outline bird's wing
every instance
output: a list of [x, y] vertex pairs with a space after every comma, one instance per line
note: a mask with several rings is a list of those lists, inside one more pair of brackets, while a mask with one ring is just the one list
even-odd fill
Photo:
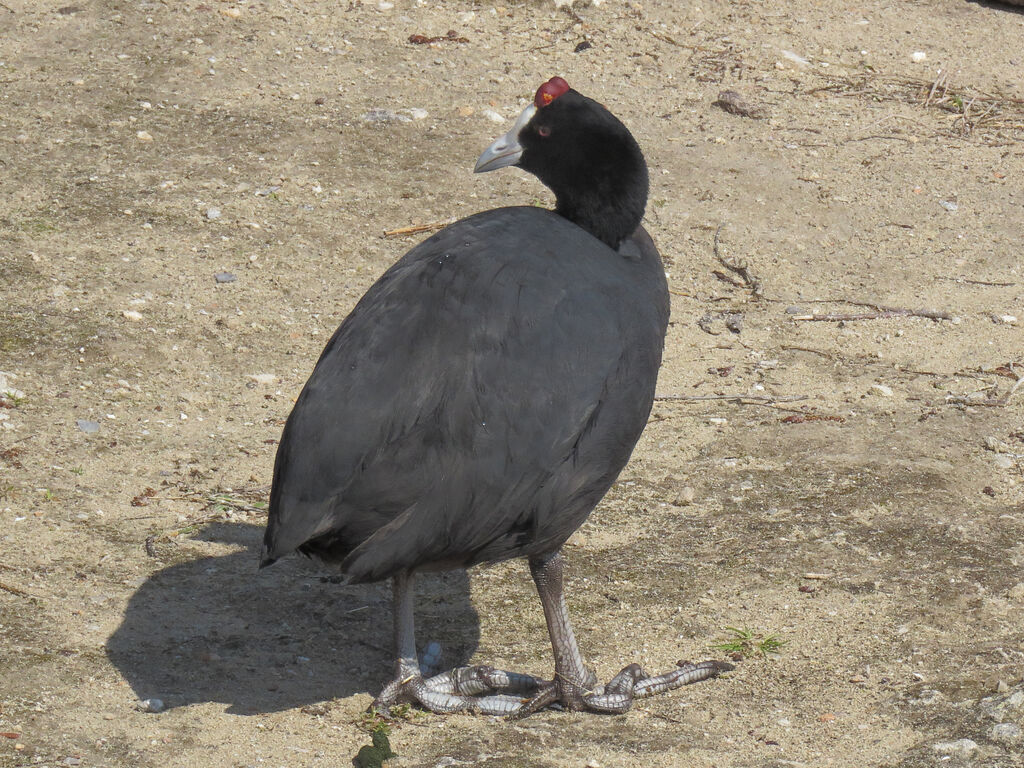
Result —
[[[412, 250], [368, 292], [326, 347], [285, 428], [275, 468], [266, 553], [271, 559], [325, 534], [334, 537], [350, 553], [343, 567], [357, 580], [380, 578], [399, 568], [428, 563], [462, 564], [490, 546], [493, 559], [511, 555], [529, 537], [550, 528], [548, 520], [610, 470], [599, 461], [580, 461], [580, 449], [606, 455], [615, 475], [626, 461], [649, 410], [654, 375], [630, 384], [637, 359], [656, 372], [663, 330], [656, 312], [633, 306], [629, 263], [579, 229], [552, 214], [534, 209], [504, 209], [461, 221]], [[607, 408], [610, 388], [617, 400], [614, 408]]]

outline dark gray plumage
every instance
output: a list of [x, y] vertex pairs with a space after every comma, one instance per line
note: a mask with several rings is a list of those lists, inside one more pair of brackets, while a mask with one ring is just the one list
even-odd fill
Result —
[[[650, 413], [669, 315], [668, 291], [661, 258], [640, 222], [647, 198], [647, 167], [632, 135], [605, 109], [556, 78], [545, 83], [511, 130], [480, 156], [477, 172], [515, 164], [533, 173], [556, 193], [556, 211], [514, 206], [480, 213], [453, 224], [409, 251], [369, 289], [326, 346], [284, 429], [275, 466], [262, 566], [296, 550], [338, 565], [353, 583], [394, 578], [397, 672], [374, 703], [384, 709], [399, 701], [414, 701], [436, 711], [472, 709], [502, 714], [525, 714], [558, 699], [569, 708], [616, 712], [628, 710], [633, 698], [712, 676], [722, 667], [682, 667], [666, 675], [649, 677], [633, 664], [599, 691], [576, 646], [563, 600], [560, 549], [611, 486], [629, 458]], [[460, 568], [527, 556], [543, 603], [555, 652], [556, 676], [552, 682], [484, 667], [461, 668], [424, 680], [416, 658], [411, 581], [416, 570]], [[515, 695], [534, 695], [528, 705]]]
[[550, 551], [561, 545], [584, 520], [626, 463], [649, 414], [668, 315], [664, 271], [650, 238], [641, 229], [618, 253], [555, 213], [521, 206], [485, 212], [457, 222], [410, 251], [372, 287], [328, 343], [285, 428], [275, 470], [265, 563], [296, 549], [339, 563], [352, 581], [377, 581], [403, 569], [461, 567]]

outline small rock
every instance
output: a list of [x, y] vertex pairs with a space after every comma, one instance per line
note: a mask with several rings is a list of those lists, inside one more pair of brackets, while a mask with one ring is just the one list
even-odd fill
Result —
[[956, 202], [944, 200], [939, 201], [939, 205], [945, 209], [950, 212], [954, 212], [958, 211], [958, 205]]
[[678, 492], [672, 502], [673, 506], [687, 506], [693, 503], [695, 496], [695, 489], [689, 486], [684, 486]]
[[885, 397], [891, 397], [894, 395], [893, 391], [889, 386], [881, 384], [872, 384], [869, 390], [869, 394], [876, 394]]
[[927, 58], [926, 52], [920, 51], [916, 51], [911, 54], [911, 60], [916, 63], [920, 63], [924, 62]]
[[121, 314], [126, 319], [135, 322], [141, 321], [143, 317], [141, 313], [135, 310], [123, 310]]
[[155, 139], [147, 130], [141, 130], [136, 133], [137, 140], [144, 142], [151, 142]]
[[385, 109], [377, 108], [368, 111], [362, 115], [361, 119], [366, 122], [383, 124], [401, 122], [409, 122], [413, 119], [409, 116]]
[[413, 119], [414, 120], [421, 120], [426, 118], [429, 116], [429, 112], [427, 110], [420, 108], [411, 108], [407, 110]]
[[0, 395], [5, 395], [13, 399], [24, 399], [26, 394], [22, 391], [17, 389], [9, 382], [16, 377], [12, 374], [0, 372]]
[[225, 16], [232, 19], [236, 19], [240, 18], [242, 14], [242, 10], [240, 8], [232, 7], [229, 7], [220, 9], [220, 13]]
[[470, 106], [462, 106], [457, 109], [457, 112], [460, 117], [469, 117], [475, 113], [475, 109]]
[[786, 308], [785, 310], [786, 314], [795, 315], [802, 315], [813, 314], [806, 310], [802, 307], [793, 305]]
[[215, 279], [217, 283], [231, 283], [236, 281], [237, 277], [233, 273], [227, 272], [219, 272], [215, 274]]
[[81, 765], [82, 761], [80, 757], [74, 756], [69, 756], [62, 761], [64, 765], [71, 766], [76, 766]]
[[941, 692], [934, 689], [925, 689], [920, 691], [919, 697], [908, 700], [910, 704], [928, 706], [937, 704], [943, 701], [945, 698]]
[[1014, 744], [1021, 741], [1024, 735], [1020, 726], [1014, 723], [1000, 723], [993, 726], [989, 733], [990, 738], [994, 741], [1011, 744]]
[[987, 715], [998, 722], [1017, 719], [1024, 713], [1024, 683], [1012, 688], [1006, 692], [982, 699], [979, 703], [981, 710]]
[[20, 144], [26, 144], [29, 142], [29, 138], [28, 134], [24, 133], [19, 133], [14, 139], [15, 143]]
[[221, 218], [221, 212], [219, 208], [211, 207], [206, 210], [206, 216], [207, 220], [213, 221], [217, 220]]
[[807, 66], [810, 64], [809, 60], [800, 55], [788, 50], [782, 49], [781, 52], [784, 58], [801, 67]]
[[484, 117], [493, 122], [497, 124], [503, 124], [507, 121], [503, 116], [494, 110], [490, 109], [486, 109], [482, 113]]
[[95, 421], [79, 419], [76, 423], [79, 429], [83, 432], [89, 434], [98, 432], [100, 425], [99, 423]]
[[938, 753], [951, 756], [962, 759], [968, 759], [974, 756], [978, 752], [978, 747], [977, 743], [967, 738], [949, 742], [941, 742], [933, 744], [933, 750]]
[[267, 197], [281, 189], [281, 185], [273, 185], [266, 188], [258, 190], [254, 194], [257, 196], [262, 196]]
[[[1024, 581], [1007, 590], [1007, 597], [1011, 600], [1024, 602]], [[996, 691], [1005, 692], [1009, 691], [1009, 686], [1005, 681], [999, 680], [1000, 684]]]
[[1015, 324], [1018, 322], [1018, 318], [1016, 316], [1007, 314], [1001, 315], [993, 315], [992, 318], [993, 322], [1004, 324]]
[[279, 381], [279, 377], [272, 373], [258, 373], [256, 374], [250, 374], [249, 379], [258, 384], [271, 385], [276, 383]]
[[164, 710], [165, 706], [163, 701], [158, 698], [150, 698], [148, 699], [140, 700], [136, 705], [138, 709], [144, 712], [154, 713], [158, 713]]
[[601, 768], [601, 764], [595, 759], [591, 759], [586, 763], [585, 768]]

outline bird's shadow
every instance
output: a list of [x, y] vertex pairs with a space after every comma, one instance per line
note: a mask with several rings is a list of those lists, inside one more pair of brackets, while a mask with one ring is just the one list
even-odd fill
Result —
[[969, 0], [970, 2], [983, 7], [1004, 11], [1020, 15], [1024, 15], [1024, 6], [1013, 5], [997, 0]]
[[[224, 702], [234, 714], [256, 714], [284, 710], [363, 692], [376, 693], [393, 672], [391, 594], [387, 584], [348, 586], [331, 582], [315, 564], [292, 557], [260, 572], [256, 568], [261, 526], [219, 523], [207, 527], [195, 538], [242, 546], [230, 554], [180, 562], [157, 571], [141, 585], [129, 601], [122, 624], [106, 642], [107, 655], [141, 699], [160, 698], [168, 708], [200, 702]], [[417, 638], [421, 648], [429, 642], [441, 643], [445, 668], [463, 663], [475, 652], [479, 638], [479, 618], [471, 603], [468, 575], [462, 570], [417, 577]]]

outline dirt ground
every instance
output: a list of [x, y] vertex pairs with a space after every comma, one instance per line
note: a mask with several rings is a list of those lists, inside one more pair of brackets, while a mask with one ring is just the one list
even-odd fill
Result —
[[[550, 193], [517, 169], [474, 177], [475, 156], [507, 127], [540, 82], [556, 74], [613, 109], [639, 138], [653, 173], [647, 225], [662, 251], [673, 292], [673, 318], [652, 421], [621, 480], [568, 546], [570, 605], [585, 654], [604, 679], [635, 659], [654, 672], [683, 659], [721, 658], [729, 626], [785, 641], [775, 654], [748, 653], [727, 676], [647, 700], [621, 717], [545, 712], [516, 723], [475, 716], [411, 715], [390, 728], [401, 766], [705, 766], [1024, 766], [1024, 289], [1021, 231], [1024, 220], [1024, 9], [965, 0], [792, 0], [647, 0], [558, 9], [549, 3], [396, 0], [392, 2], [5, 0], [0, 5], [0, 418], [0, 766], [346, 766], [369, 739], [360, 716], [390, 672], [390, 597], [386, 586], [344, 587], [297, 557], [256, 573], [271, 465], [283, 421], [328, 336], [378, 274], [424, 234], [382, 236], [385, 229], [434, 224], [505, 204], [550, 204]], [[552, 667], [543, 618], [523, 562], [423, 579], [419, 592], [419, 642], [440, 641], [448, 665], [469, 659], [544, 675]], [[731, 112], [714, 103], [729, 89], [746, 103]], [[151, 697], [164, 701], [161, 713], [139, 709]]]

